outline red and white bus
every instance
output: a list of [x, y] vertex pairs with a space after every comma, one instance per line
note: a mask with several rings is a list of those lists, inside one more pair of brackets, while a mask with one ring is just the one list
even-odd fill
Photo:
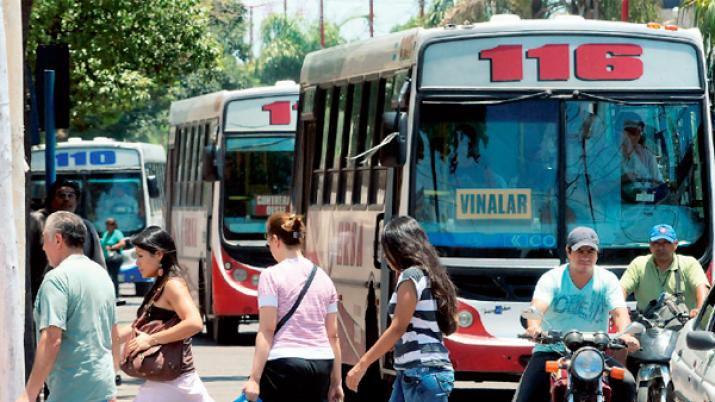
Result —
[[[536, 281], [547, 270], [564, 262], [567, 231], [582, 224], [598, 231], [602, 247], [599, 263], [620, 274], [633, 257], [648, 253], [648, 231], [656, 222], [674, 225], [680, 237], [679, 252], [695, 256], [707, 267], [712, 257], [713, 152], [702, 41], [699, 31], [668, 26], [596, 21], [567, 15], [550, 20], [521, 20], [515, 16], [495, 16], [490, 22], [425, 30], [415, 29], [315, 52], [306, 56], [301, 75], [301, 118], [296, 139], [296, 157], [293, 192], [294, 210], [307, 216], [306, 254], [332, 275], [340, 296], [339, 315], [343, 362], [352, 366], [387, 325], [386, 307], [393, 277], [381, 260], [378, 239], [383, 224], [397, 214], [415, 216], [429, 235], [459, 292], [459, 330], [446, 339], [458, 378], [481, 380], [518, 378], [529, 358], [533, 345], [520, 339], [520, 312], [530, 301]], [[635, 142], [625, 126], [640, 128]], [[389, 361], [382, 361], [382, 370], [389, 369]]]
[[297, 115], [298, 86], [293, 81], [280, 81], [274, 86], [231, 91], [223, 91], [174, 102], [170, 111], [170, 134], [168, 148], [167, 199], [166, 218], [168, 227], [176, 241], [179, 261], [190, 279], [195, 299], [205, 317], [208, 331], [218, 343], [232, 343], [238, 338], [238, 327], [241, 322], [256, 320], [258, 312], [256, 294], [258, 279], [262, 269], [275, 263], [264, 243], [265, 221], [272, 212], [288, 209]]

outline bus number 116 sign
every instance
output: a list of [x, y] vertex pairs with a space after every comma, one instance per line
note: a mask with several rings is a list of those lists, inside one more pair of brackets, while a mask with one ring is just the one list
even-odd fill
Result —
[[518, 82], [524, 79], [524, 59], [533, 59], [537, 61], [537, 81], [568, 81], [571, 77], [573, 64], [573, 74], [578, 80], [587, 81], [631, 81], [640, 79], [643, 74], [643, 63], [640, 57], [643, 53], [642, 47], [635, 44], [618, 43], [602, 44], [583, 44], [575, 48], [572, 56], [569, 44], [548, 44], [538, 47], [525, 50], [522, 45], [501, 45], [488, 49], [479, 52], [479, 59], [489, 61], [491, 82]]

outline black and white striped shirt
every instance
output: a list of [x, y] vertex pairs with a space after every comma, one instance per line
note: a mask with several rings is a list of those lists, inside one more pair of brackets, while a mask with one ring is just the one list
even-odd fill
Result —
[[429, 278], [420, 267], [412, 267], [403, 271], [399, 276], [395, 291], [390, 300], [388, 310], [390, 317], [394, 316], [396, 305], [397, 290], [402, 283], [411, 280], [415, 285], [417, 292], [417, 302], [416, 309], [405, 332], [395, 346], [394, 357], [394, 369], [403, 370], [419, 367], [429, 367], [452, 368], [448, 352], [443, 342], [443, 336], [437, 321], [437, 305], [432, 295]]

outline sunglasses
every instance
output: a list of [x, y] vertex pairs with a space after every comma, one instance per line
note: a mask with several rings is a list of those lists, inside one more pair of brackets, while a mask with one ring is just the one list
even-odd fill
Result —
[[638, 127], [626, 127], [624, 130], [626, 131], [628, 135], [632, 135], [633, 136], [642, 134], [642, 129]]

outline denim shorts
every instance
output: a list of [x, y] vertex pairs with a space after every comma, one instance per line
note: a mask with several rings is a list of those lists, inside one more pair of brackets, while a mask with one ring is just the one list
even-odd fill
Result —
[[390, 402], [447, 402], [454, 385], [454, 370], [434, 367], [422, 367], [417, 368], [404, 370], [398, 370], [393, 386]]

